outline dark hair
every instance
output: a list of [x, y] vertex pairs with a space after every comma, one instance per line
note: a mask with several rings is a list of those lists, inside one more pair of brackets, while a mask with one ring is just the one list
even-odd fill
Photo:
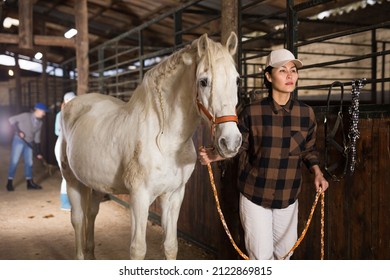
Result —
[[267, 79], [266, 74], [267, 73], [272, 74], [272, 70], [273, 68], [272, 66], [268, 66], [264, 71], [264, 84], [265, 86], [268, 90], [269, 96], [272, 96], [272, 83]]

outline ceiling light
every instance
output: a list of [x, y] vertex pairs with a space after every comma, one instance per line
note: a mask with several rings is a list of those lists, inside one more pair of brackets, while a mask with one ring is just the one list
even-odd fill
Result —
[[19, 21], [20, 20], [16, 19], [10, 17], [6, 17], [3, 22], [3, 27], [6, 28], [10, 28], [13, 26], [11, 25], [18, 26], [19, 26]]
[[40, 60], [43, 56], [44, 55], [40, 52], [37, 52], [34, 57], [35, 59]]
[[73, 28], [69, 30], [64, 34], [64, 35], [65, 38], [69, 39], [76, 35], [77, 34], [77, 30]]
[[10, 76], [14, 76], [14, 74], [13, 70], [9, 69], [8, 72], [9, 77]]

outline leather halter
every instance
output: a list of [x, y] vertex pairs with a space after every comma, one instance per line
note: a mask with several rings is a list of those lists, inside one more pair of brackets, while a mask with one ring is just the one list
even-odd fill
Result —
[[[345, 176], [347, 172], [348, 160], [348, 153], [349, 147], [347, 141], [343, 123], [343, 114], [342, 109], [343, 104], [344, 84], [338, 81], [334, 81], [331, 85], [329, 89], [327, 100], [327, 107], [326, 114], [324, 120], [325, 144], [325, 164], [324, 168], [328, 175], [336, 182], [341, 180]], [[333, 86], [340, 86], [341, 90], [340, 104], [335, 123], [332, 130], [329, 132], [328, 116], [330, 108], [330, 97]], [[337, 175], [332, 172], [339, 166], [339, 161], [336, 162], [330, 165], [329, 162], [329, 148], [331, 144], [342, 156], [345, 160], [345, 162], [342, 173]], [[335, 139], [336, 133], [340, 130], [342, 137], [343, 144], [338, 143]]]
[[198, 98], [195, 100], [197, 101], [197, 105], [199, 112], [204, 114], [206, 117], [211, 123], [211, 134], [214, 135], [214, 132], [216, 125], [227, 122], [233, 122], [238, 123], [238, 119], [237, 115], [229, 115], [218, 117], [213, 116], [204, 105], [200, 102]]

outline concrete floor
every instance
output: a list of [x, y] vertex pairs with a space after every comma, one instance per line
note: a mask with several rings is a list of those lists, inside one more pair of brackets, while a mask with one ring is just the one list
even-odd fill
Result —
[[[20, 161], [14, 183], [15, 191], [9, 192], [5, 189], [6, 185], [10, 146], [0, 144], [0, 260], [69, 260], [74, 258], [74, 234], [70, 219], [70, 213], [60, 209], [60, 173], [55, 167], [51, 175], [38, 159], [34, 161], [34, 180], [42, 186], [43, 190], [27, 190], [23, 172], [23, 160]], [[126, 208], [111, 200], [101, 203], [100, 211], [97, 217], [95, 235], [95, 254], [97, 259], [104, 260], [124, 260], [129, 258], [129, 234], [130, 230], [129, 215]], [[160, 226], [149, 222], [147, 233], [147, 240], [148, 248], [146, 259], [156, 260], [164, 259], [162, 244], [162, 238], [163, 234]], [[178, 259], [189, 260], [202, 260], [213, 259], [213, 257], [200, 248], [179, 238], [179, 248]]]

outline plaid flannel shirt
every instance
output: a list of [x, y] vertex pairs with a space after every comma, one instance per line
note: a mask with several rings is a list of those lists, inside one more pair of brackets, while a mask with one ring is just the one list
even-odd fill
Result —
[[285, 208], [296, 201], [301, 188], [301, 166], [303, 161], [310, 170], [311, 166], [319, 164], [318, 155], [315, 145], [317, 125], [313, 108], [299, 101], [291, 99], [285, 106], [280, 106], [269, 97], [262, 100], [246, 106], [240, 115], [240, 120], [239, 124], [243, 139], [240, 156], [238, 186], [241, 193], [254, 203], [267, 208]]

